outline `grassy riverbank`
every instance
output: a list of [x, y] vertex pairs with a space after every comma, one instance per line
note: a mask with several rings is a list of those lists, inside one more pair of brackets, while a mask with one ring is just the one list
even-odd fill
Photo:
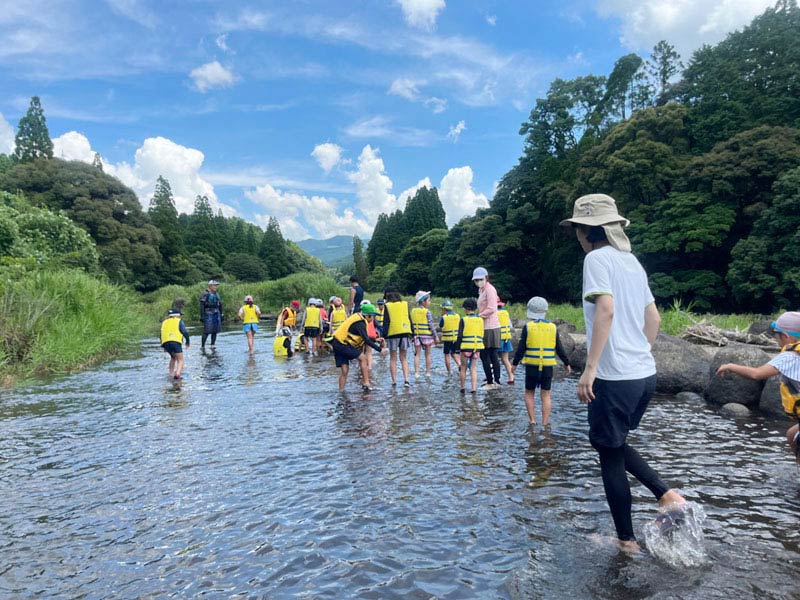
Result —
[[97, 362], [115, 356], [138, 342], [150, 325], [137, 294], [99, 280], [81, 271], [64, 269], [57, 271], [39, 270], [0, 282], [0, 333], [2, 337], [0, 348], [0, 376], [5, 384], [30, 377], [66, 373], [83, 369]]

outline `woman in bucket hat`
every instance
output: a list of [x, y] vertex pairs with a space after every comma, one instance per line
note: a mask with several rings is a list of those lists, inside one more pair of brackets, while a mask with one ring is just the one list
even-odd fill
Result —
[[477, 303], [478, 315], [484, 319], [484, 350], [481, 351], [480, 356], [487, 382], [481, 389], [493, 389], [499, 386], [501, 369], [500, 361], [498, 352], [501, 346], [501, 327], [498, 316], [498, 295], [494, 286], [489, 282], [487, 269], [478, 266], [472, 273], [472, 281], [479, 290], [479, 297]]
[[644, 269], [631, 251], [630, 243], [623, 229], [630, 222], [619, 214], [614, 199], [605, 194], [590, 194], [576, 199], [572, 216], [560, 224], [574, 227], [578, 241], [586, 254], [583, 267], [583, 305], [587, 336], [587, 362], [578, 386], [578, 398], [588, 406], [589, 440], [599, 454], [605, 494], [613, 517], [620, 549], [632, 553], [640, 550], [634, 535], [631, 514], [631, 493], [626, 471], [631, 473], [654, 494], [661, 510], [676, 514], [675, 521], [686, 502], [678, 492], [669, 488], [635, 450], [626, 443], [628, 431], [637, 428], [655, 390], [657, 368], [650, 349], [659, 331], [660, 318]]

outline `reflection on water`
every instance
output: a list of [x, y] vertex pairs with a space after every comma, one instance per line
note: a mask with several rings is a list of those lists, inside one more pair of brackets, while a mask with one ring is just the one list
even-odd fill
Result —
[[[633, 559], [619, 555], [611, 545], [589, 541], [613, 535], [595, 454], [587, 444], [584, 410], [575, 399], [575, 380], [562, 380], [554, 387], [552, 428], [528, 430], [521, 385], [474, 397], [460, 395], [456, 380], [447, 378], [438, 355], [434, 376], [405, 390], [390, 388], [386, 359], [377, 357], [374, 376], [381, 389], [362, 396], [353, 371], [348, 392], [338, 395], [333, 358], [272, 359], [270, 339], [257, 337], [255, 356], [249, 357], [240, 332], [220, 335], [216, 352], [189, 349], [183, 381], [175, 383], [166, 378], [166, 357], [155, 344], [144, 344], [142, 356], [118, 361], [89, 372], [7, 393], [0, 403], [0, 597], [99, 598], [170, 597], [445, 598], [797, 598], [800, 552], [798, 475], [781, 435], [786, 423], [759, 419], [731, 421], [704, 407], [664, 398], [654, 402], [632, 444], [674, 485], [705, 509], [706, 563], [700, 567], [674, 567], [646, 553]], [[634, 521], [639, 537], [658, 512], [646, 489], [634, 486]]]

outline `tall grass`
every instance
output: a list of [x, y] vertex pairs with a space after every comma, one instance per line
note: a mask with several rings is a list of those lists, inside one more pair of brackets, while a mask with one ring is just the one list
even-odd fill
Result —
[[[255, 302], [263, 312], [276, 313], [293, 300], [299, 300], [301, 305], [305, 305], [309, 297], [322, 298], [326, 303], [331, 295], [341, 296], [347, 303], [349, 296], [348, 288], [338, 284], [330, 276], [314, 273], [298, 273], [273, 281], [246, 283], [221, 283], [217, 290], [222, 299], [224, 312], [227, 320], [231, 320], [242, 305], [245, 295], [252, 295]], [[195, 323], [200, 323], [199, 297], [206, 288], [206, 283], [199, 283], [193, 286], [167, 286], [144, 296], [145, 308], [155, 324], [166, 314], [175, 299], [180, 298], [185, 299], [184, 312], [184, 320]]]
[[0, 372], [6, 381], [37, 375], [66, 373], [118, 354], [122, 350], [138, 342], [149, 323], [137, 297], [134, 293], [94, 278], [81, 271], [63, 270], [57, 271], [39, 270], [0, 283], [0, 333], [2, 340], [0, 347]]

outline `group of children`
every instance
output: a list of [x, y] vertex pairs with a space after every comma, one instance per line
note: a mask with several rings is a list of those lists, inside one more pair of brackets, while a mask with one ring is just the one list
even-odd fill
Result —
[[[404, 387], [410, 387], [410, 373], [407, 351], [414, 349], [414, 378], [420, 377], [421, 355], [425, 355], [425, 375], [429, 377], [432, 369], [432, 347], [443, 343], [444, 362], [448, 375], [458, 367], [461, 394], [466, 394], [466, 381], [469, 373], [471, 394], [478, 390], [477, 362], [484, 347], [484, 322], [477, 312], [477, 301], [471, 297], [463, 301], [464, 317], [456, 313], [452, 302], [446, 299], [441, 305], [441, 314], [437, 324], [430, 310], [431, 292], [417, 291], [413, 309], [397, 292], [389, 291], [374, 304], [362, 299], [349, 314], [341, 298], [331, 295], [327, 311], [321, 299], [310, 298], [304, 313], [299, 315], [300, 302], [294, 301], [279, 314], [272, 352], [277, 357], [291, 357], [294, 353], [309, 350], [313, 355], [332, 350], [340, 371], [339, 388], [343, 390], [351, 360], [358, 360], [364, 389], [369, 390], [374, 349], [383, 355], [388, 347], [392, 387], [397, 386], [397, 363], [399, 358]], [[511, 342], [513, 330], [510, 317], [502, 302], [498, 302], [502, 344], [500, 355], [508, 373], [508, 384], [514, 384], [516, 370], [520, 363], [525, 366], [525, 403], [530, 423], [535, 425], [535, 389], [540, 388], [542, 425], [548, 425], [551, 408], [550, 392], [557, 357], [564, 363], [567, 375], [571, 372], [569, 361], [560, 341], [556, 325], [546, 319], [548, 305], [545, 299], [535, 296], [527, 304], [528, 322], [523, 326], [515, 353]], [[772, 330], [783, 351], [765, 365], [756, 368], [729, 363], [718, 368], [717, 375], [732, 373], [751, 379], [764, 380], [776, 375], [780, 377], [782, 402], [785, 412], [800, 422], [800, 312], [786, 312], [771, 324]], [[161, 327], [161, 346], [170, 355], [169, 377], [181, 380], [183, 367], [182, 342], [189, 348], [190, 340], [179, 308], [172, 307]], [[249, 294], [238, 311], [250, 354], [254, 353], [254, 339], [262, 313]], [[800, 432], [797, 423], [787, 430], [787, 439], [800, 463]]]

